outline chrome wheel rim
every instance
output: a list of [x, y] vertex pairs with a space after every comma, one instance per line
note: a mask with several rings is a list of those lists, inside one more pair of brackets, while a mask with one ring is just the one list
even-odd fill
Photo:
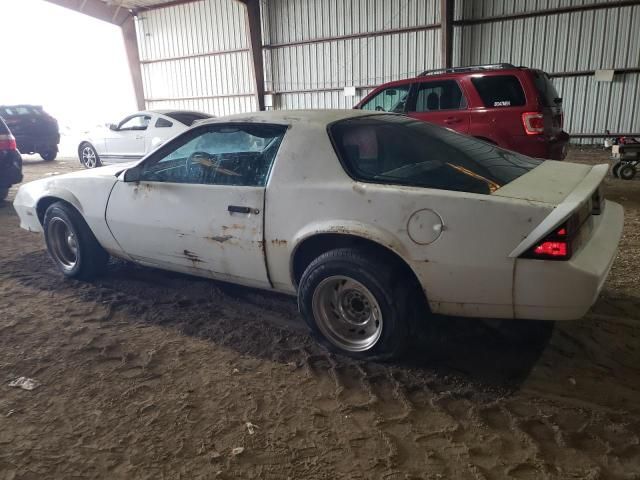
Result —
[[346, 351], [353, 352], [361, 352], [371, 349], [378, 341], [382, 335], [383, 321], [381, 310], [376, 299], [369, 289], [359, 282], [346, 276], [332, 276], [323, 280], [315, 289], [312, 300], [312, 307], [317, 326], [325, 337], [336, 346]]
[[93, 149], [87, 146], [83, 148], [82, 153], [82, 160], [84, 165], [88, 168], [95, 168], [97, 163], [96, 155]]
[[50, 252], [56, 262], [66, 271], [70, 271], [76, 266], [78, 259], [78, 240], [73, 230], [65, 220], [59, 217], [54, 217], [49, 221], [47, 233]]

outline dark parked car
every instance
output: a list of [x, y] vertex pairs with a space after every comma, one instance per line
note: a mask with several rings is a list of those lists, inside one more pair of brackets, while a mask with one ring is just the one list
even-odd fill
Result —
[[16, 139], [18, 149], [24, 154], [30, 154], [37, 153], [46, 161], [53, 161], [57, 156], [60, 137], [57, 121], [43, 110], [41, 106], [25, 105], [16, 105], [12, 106], [0, 106], [0, 117], [2, 117], [11, 130]]
[[0, 120], [0, 201], [6, 198], [9, 189], [13, 184], [22, 182], [22, 158], [16, 146], [16, 140], [1, 117]]
[[563, 131], [563, 116], [562, 101], [548, 75], [540, 70], [503, 64], [464, 67], [427, 71], [414, 78], [391, 82], [378, 87], [360, 102], [355, 108], [403, 113], [415, 118], [443, 126], [488, 141], [501, 147], [533, 157], [560, 160], [565, 158], [570, 135]]

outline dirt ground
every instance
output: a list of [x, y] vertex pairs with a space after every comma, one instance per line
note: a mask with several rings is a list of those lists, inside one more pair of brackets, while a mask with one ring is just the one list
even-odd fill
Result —
[[[328, 354], [309, 339], [293, 299], [206, 280], [114, 262], [105, 277], [90, 284], [62, 279], [47, 256], [41, 236], [20, 230], [10, 202], [0, 206], [0, 479], [302, 479], [640, 479], [640, 295], [637, 291], [640, 268], [640, 181], [606, 180], [607, 197], [624, 204], [627, 224], [619, 255], [599, 301], [586, 319], [542, 329], [519, 323], [500, 326], [456, 319], [434, 319], [428, 332], [418, 340], [409, 359], [397, 364], [363, 363]], [[25, 161], [26, 180], [80, 168], [74, 159], [47, 164], [35, 159]], [[607, 161], [603, 150], [572, 150], [571, 159], [585, 162]], [[7, 386], [19, 375], [36, 379], [41, 385], [31, 392]]]

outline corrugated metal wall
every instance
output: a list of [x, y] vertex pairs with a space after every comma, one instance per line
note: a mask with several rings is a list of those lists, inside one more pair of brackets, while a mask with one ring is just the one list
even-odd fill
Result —
[[[426, 69], [441, 66], [439, 0], [261, 0], [266, 91], [273, 94], [275, 109], [312, 108], [350, 108], [376, 86], [387, 81], [411, 77]], [[221, 115], [257, 109], [244, 6], [234, 0], [204, 0], [183, 5], [142, 12], [137, 16], [137, 27], [146, 103], [149, 108], [190, 108]], [[507, 19], [454, 27], [454, 65], [505, 62], [541, 68], [550, 73], [611, 68], [637, 68], [640, 63], [640, 5], [548, 15], [521, 19]], [[640, 73], [616, 74], [613, 83], [598, 83], [590, 75], [554, 79], [563, 98], [567, 129], [573, 133], [599, 133], [605, 131], [638, 131], [640, 127]], [[593, 4], [594, 0], [456, 0], [455, 21], [465, 21], [558, 8]], [[357, 86], [356, 97], [344, 97], [344, 86]]]
[[[510, 19], [496, 22], [459, 26], [455, 28], [456, 50], [455, 62], [462, 65], [503, 62], [540, 68], [550, 73], [619, 68], [637, 68], [640, 64], [640, 5], [565, 13], [522, 19]], [[605, 129], [618, 132], [637, 132], [640, 128], [640, 114], [639, 75], [635, 73], [615, 74], [614, 82], [596, 82], [593, 76], [579, 76], [553, 79], [563, 101], [567, 131], [574, 133], [603, 133]], [[570, 6], [594, 4], [593, 0], [477, 0], [464, 2], [461, 10], [459, 1], [455, 20], [468, 20]], [[582, 140], [590, 143], [594, 140]]]
[[238, 112], [251, 111], [257, 108], [254, 92], [253, 73], [248, 41], [244, 7], [240, 3], [230, 0], [207, 0], [198, 2], [142, 12], [138, 15], [136, 23], [146, 105], [149, 109], [166, 108], [176, 108], [200, 110], [219, 116]]
[[[276, 93], [274, 108], [350, 108], [369, 92], [372, 87], [388, 81], [414, 76], [420, 72], [440, 65], [439, 28], [419, 29], [439, 23], [439, 0], [262, 0], [263, 45], [265, 43], [265, 76], [267, 91]], [[358, 86], [356, 97], [345, 97], [343, 91], [344, 86]], [[413, 29], [418, 31], [388, 32], [400, 29]]]

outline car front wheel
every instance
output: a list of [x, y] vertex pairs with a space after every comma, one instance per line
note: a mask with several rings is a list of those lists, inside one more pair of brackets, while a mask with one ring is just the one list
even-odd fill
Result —
[[46, 243], [49, 254], [60, 271], [69, 278], [89, 279], [103, 272], [106, 266], [109, 257], [106, 251], [101, 247], [83, 218], [74, 208], [63, 202], [56, 202], [47, 208], [44, 219], [44, 230]]
[[87, 143], [85, 143], [80, 146], [79, 153], [80, 161], [84, 167], [89, 169], [98, 167], [102, 165], [99, 157], [93, 146]]
[[298, 294], [299, 307], [314, 337], [331, 350], [359, 358], [386, 360], [400, 356], [408, 345], [410, 325], [409, 296], [411, 288], [403, 282], [398, 268], [389, 261], [382, 260], [376, 255], [354, 248], [340, 248], [322, 254], [309, 265], [301, 278]]

